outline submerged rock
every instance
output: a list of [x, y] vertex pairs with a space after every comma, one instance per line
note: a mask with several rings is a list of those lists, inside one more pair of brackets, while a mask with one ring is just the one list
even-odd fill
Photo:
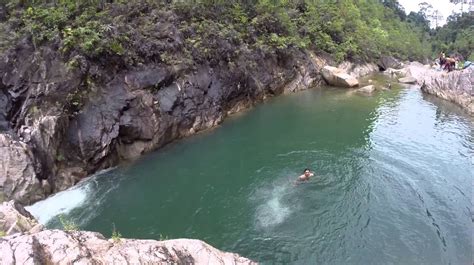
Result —
[[372, 94], [376, 89], [374, 85], [370, 85], [363, 87], [356, 90], [356, 92], [364, 94]]
[[412, 77], [408, 76], [410, 77], [406, 77], [400, 78], [397, 80], [401, 83], [410, 84], [416, 84], [417, 80], [416, 78]]
[[180, 239], [162, 241], [150, 240], [140, 240], [119, 238], [107, 239], [99, 233], [94, 232], [80, 231], [42, 230], [42, 226], [20, 205], [12, 201], [3, 203], [0, 207], [0, 227], [7, 236], [0, 238], [0, 264], [123, 264], [258, 264], [253, 261], [233, 253], [221, 251], [200, 240]]
[[354, 77], [348, 74], [341, 69], [335, 67], [329, 66], [325, 66], [321, 71], [322, 75], [329, 85], [343, 87], [351, 87], [358, 86], [359, 84], [358, 80]]

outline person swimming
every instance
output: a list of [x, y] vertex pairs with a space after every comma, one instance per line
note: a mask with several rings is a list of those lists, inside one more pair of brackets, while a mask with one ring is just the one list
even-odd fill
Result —
[[303, 172], [303, 174], [298, 177], [297, 181], [299, 182], [308, 181], [313, 175], [314, 177], [314, 173], [309, 170], [311, 169], [306, 168]]

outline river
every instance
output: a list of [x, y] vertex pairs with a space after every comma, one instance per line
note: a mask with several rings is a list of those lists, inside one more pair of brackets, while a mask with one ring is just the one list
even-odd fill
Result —
[[[222, 250], [235, 252], [263, 263], [302, 264], [471, 264], [473, 254], [471, 203], [473, 183], [474, 119], [452, 104], [423, 94], [416, 88], [398, 88], [369, 97], [350, 93], [343, 89], [319, 88], [274, 98], [248, 111], [232, 116], [217, 128], [171, 144], [136, 161], [96, 175], [73, 188], [29, 207], [35, 216], [52, 228], [61, 227], [57, 217], [60, 213], [86, 230], [98, 231], [109, 237], [115, 228], [123, 237], [151, 239], [178, 238], [192, 238], [201, 239]], [[308, 182], [294, 186], [293, 181], [306, 168], [311, 168], [317, 174]]]

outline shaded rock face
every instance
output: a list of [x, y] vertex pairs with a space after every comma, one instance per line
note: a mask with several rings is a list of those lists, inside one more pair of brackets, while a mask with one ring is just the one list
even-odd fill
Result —
[[359, 84], [358, 80], [354, 77], [350, 75], [343, 70], [338, 68], [329, 66], [325, 66], [321, 71], [322, 75], [328, 84], [333, 86], [344, 87], [351, 87], [358, 86]]
[[[17, 47], [0, 56], [0, 131], [4, 135], [0, 139], [0, 147], [3, 151], [0, 166], [0, 187], [7, 199], [15, 199], [25, 204], [30, 204], [52, 193], [63, 190], [75, 184], [83, 178], [99, 170], [113, 166], [125, 159], [132, 159], [182, 137], [216, 126], [228, 115], [252, 106], [270, 96], [293, 92], [323, 83], [320, 71], [326, 62], [310, 52], [295, 50], [288, 54], [265, 54], [249, 51], [233, 61], [238, 67], [220, 62], [195, 64], [181, 68], [153, 62], [138, 66], [115, 68], [101, 62], [93, 62], [76, 55], [77, 67], [71, 68], [63, 61], [62, 56], [54, 47], [40, 47], [35, 50], [26, 39], [18, 43]], [[175, 42], [166, 41], [166, 45], [178, 45], [183, 36], [172, 27], [169, 38]], [[255, 62], [252, 67], [249, 61]]]
[[199, 240], [181, 239], [162, 241], [125, 239], [107, 240], [103, 235], [94, 232], [78, 231], [45, 230], [20, 204], [12, 201], [0, 204], [0, 228], [4, 234], [0, 238], [0, 264], [127, 264], [257, 264], [250, 260], [233, 253], [223, 252]]
[[471, 66], [463, 70], [453, 71], [449, 73], [435, 70], [417, 63], [412, 63], [407, 68], [408, 74], [415, 78], [421, 86], [422, 91], [426, 93], [435, 95], [446, 100], [453, 102], [459, 105], [472, 115], [474, 112], [474, 104], [472, 100], [474, 93], [474, 70]]
[[379, 60], [378, 65], [380, 70], [383, 71], [384, 71], [390, 68], [395, 69], [399, 69], [403, 67], [403, 64], [393, 57], [391, 56], [382, 56]]

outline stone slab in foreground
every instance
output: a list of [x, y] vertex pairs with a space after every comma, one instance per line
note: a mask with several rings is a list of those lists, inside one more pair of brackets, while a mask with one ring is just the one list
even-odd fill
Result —
[[221, 251], [200, 240], [186, 239], [180, 239], [161, 241], [128, 239], [116, 238], [115, 240], [107, 239], [99, 233], [94, 232], [80, 231], [42, 230], [42, 226], [18, 203], [11, 201], [0, 204], [0, 228], [4, 237], [0, 237], [0, 264], [4, 265], [23, 264], [258, 264], [253, 261], [233, 253]]
[[111, 239], [107, 240], [100, 233], [81, 231], [46, 230], [33, 234], [21, 234], [0, 238], [0, 264], [109, 264], [257, 264], [236, 254], [221, 251], [199, 240], [185, 239], [179, 239], [162, 241], [148, 240], [120, 239], [115, 241]]

